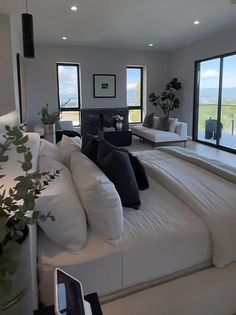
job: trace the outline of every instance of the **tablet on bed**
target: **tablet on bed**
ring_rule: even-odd
[[[90,304],[84,300],[83,290],[80,281],[58,268],[56,268],[55,271],[55,313],[58,315],[92,315]]]

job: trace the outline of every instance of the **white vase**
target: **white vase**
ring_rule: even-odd
[[[118,130],[122,130],[123,124],[122,122],[116,122],[116,129]]]
[[[31,277],[30,253],[29,238],[29,234],[20,246],[19,262],[19,266],[16,273],[11,277],[12,281],[12,291],[9,297],[0,302],[0,315],[17,315],[21,314],[28,315],[33,315],[33,305],[31,285]]]
[[[56,144],[55,126],[55,124],[44,124],[44,139],[52,143]]]

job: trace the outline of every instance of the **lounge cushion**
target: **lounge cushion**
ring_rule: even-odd
[[[47,189],[42,192],[37,201],[36,208],[46,215],[50,211],[54,216],[56,221],[47,220],[45,221],[39,220],[38,223],[50,239],[64,248],[77,252],[85,245],[87,238],[87,225],[84,210],[75,190],[70,172],[65,165],[48,157],[42,156],[39,160],[39,172],[58,170],[61,170],[60,175],[47,186]]]
[[[117,239],[122,235],[123,229],[123,211],[119,195],[114,185],[106,176],[90,159],[80,152],[73,152],[71,158],[71,168],[73,180],[78,194],[86,212],[89,224],[93,232],[97,234],[104,239]]]
[[[163,117],[160,117],[159,120],[158,124],[157,129],[164,131],[169,131],[169,117],[167,116]]]
[[[178,121],[178,119],[176,118],[169,118],[169,131],[171,132],[175,132]]]
[[[149,113],[151,114],[146,114],[142,125],[145,127],[150,128],[152,127],[153,123],[154,113]]]
[[[98,147],[97,164],[114,184],[120,196],[121,200],[123,206],[130,207],[137,210],[141,202],[140,199],[138,187],[134,172],[130,161],[128,152],[115,149],[114,147],[105,141],[101,140],[100,139]]]

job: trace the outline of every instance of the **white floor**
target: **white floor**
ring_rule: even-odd
[[[216,159],[231,166],[236,167],[236,154],[231,153],[215,148],[195,142],[191,141],[187,141],[187,149],[191,150],[203,156],[210,157],[208,158]],[[153,148],[152,144],[147,142],[143,143],[141,143],[138,137],[134,136],[133,135],[132,144],[128,149],[132,152],[142,151],[147,150],[155,150],[159,148],[157,147]],[[183,146],[183,144],[177,144],[179,143],[173,145]]]

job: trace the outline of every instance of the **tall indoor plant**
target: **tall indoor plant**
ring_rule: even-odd
[[[177,91],[178,91],[182,88],[182,84],[179,82],[177,78],[173,78],[166,86],[162,93],[160,93],[162,94],[157,96],[156,94],[152,92],[149,96],[149,101],[155,106],[160,106],[163,112],[164,116],[165,116],[169,117],[170,111],[172,111],[175,109],[179,108],[180,102],[176,95],[177,95]]]
[[[21,249],[21,245],[27,234],[27,225],[35,223],[38,218],[44,220],[48,218],[54,219],[50,212],[45,216],[35,209],[35,203],[40,194],[55,177],[59,175],[59,170],[52,173],[48,172],[32,172],[32,154],[29,147],[27,146],[28,136],[23,134],[17,127],[10,128],[9,126],[6,126],[6,133],[3,137],[4,141],[0,145],[0,232],[0,311],[6,310],[8,306],[7,300],[12,290],[12,278],[16,273],[19,266],[19,254]],[[15,147],[18,154],[22,155],[22,161],[17,161],[21,164],[22,175],[15,177],[15,185],[9,188],[6,181],[4,182],[4,174],[3,176],[4,165],[9,159],[8,152]]]

